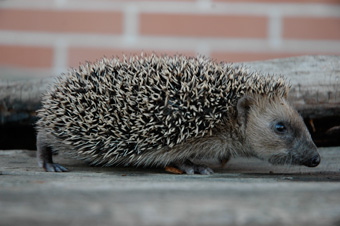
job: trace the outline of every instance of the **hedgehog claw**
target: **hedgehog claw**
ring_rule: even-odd
[[[208,167],[204,168],[198,172],[201,174],[204,175],[209,175],[214,173],[214,171]]]
[[[186,173],[186,174],[191,175],[195,174],[196,173],[203,175],[209,175],[214,173],[214,171],[210,168],[204,165],[198,165],[193,163],[189,160],[186,160],[186,161],[182,163],[178,163],[176,164],[177,168],[178,168]]]
[[[45,163],[43,167],[44,168],[46,172],[68,172],[68,169],[59,164],[55,163]]]

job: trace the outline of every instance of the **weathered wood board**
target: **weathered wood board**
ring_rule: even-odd
[[[336,116],[340,115],[340,56],[303,56],[299,57],[287,58],[253,62],[246,62],[242,64],[249,68],[249,71],[257,71],[266,74],[277,74],[284,75],[291,82],[292,87],[289,98],[293,105],[299,110],[303,117],[314,119],[323,117]],[[53,77],[49,75],[43,77],[31,72],[20,71],[17,76],[10,76],[8,70],[1,70],[0,75],[0,124],[12,122],[31,122],[35,115],[35,110],[39,107],[42,93],[47,89],[49,84],[53,81]]]

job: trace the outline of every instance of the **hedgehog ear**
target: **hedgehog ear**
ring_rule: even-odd
[[[237,103],[237,118],[240,124],[242,125],[246,125],[247,123],[248,115],[250,108],[253,104],[255,102],[254,98],[253,98],[249,96],[244,96],[240,98]]]

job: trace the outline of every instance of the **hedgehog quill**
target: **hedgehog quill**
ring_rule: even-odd
[[[160,57],[155,55],[146,56],[142,55],[122,59],[116,58],[109,59],[105,58],[95,63],[88,63],[59,77],[49,91],[43,95],[42,108],[38,110],[37,135],[37,157],[39,166],[47,171],[58,172],[68,171],[65,167],[53,162],[52,153],[60,151],[66,152],[73,157],[84,160],[92,165],[109,166],[117,165],[142,167],[153,166],[162,167],[173,166],[189,174],[210,174],[214,171],[207,166],[194,163],[198,160],[214,158],[224,162],[235,156],[254,157],[268,161],[273,164],[290,164],[314,167],[320,163],[320,157],[308,131],[300,115],[287,102],[289,86],[284,78],[279,76],[266,76],[256,73],[250,73],[242,67],[224,63],[218,63],[205,57],[165,56]]]

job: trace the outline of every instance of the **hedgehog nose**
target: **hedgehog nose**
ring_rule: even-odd
[[[306,166],[310,167],[314,167],[318,166],[321,160],[320,155],[318,154],[314,156],[306,163]]]

